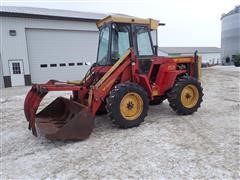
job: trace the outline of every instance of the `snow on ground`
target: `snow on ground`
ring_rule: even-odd
[[[232,66],[228,66],[216,65],[217,66],[208,67],[211,69],[220,69],[218,70],[222,69],[221,70],[229,71],[240,72],[240,67],[237,67],[233,65]]]
[[[170,108],[167,101],[158,106],[151,106],[147,117],[142,125],[136,128],[124,130],[115,127],[106,116],[100,116],[96,118],[96,124],[93,132],[89,139],[79,142],[52,142],[43,138],[35,138],[27,128],[27,123],[24,116],[23,105],[25,94],[29,89],[28,87],[2,89],[3,97],[1,97],[1,111],[2,115],[1,122],[1,169],[1,179],[8,179],[87,179],[158,179],[162,178],[169,179],[190,179],[194,178],[201,179],[239,179],[239,165],[240,159],[239,155],[240,141],[240,83],[239,85],[240,72],[239,68],[229,67],[224,68],[220,67],[212,67],[203,70],[203,78],[202,83],[204,90],[204,102],[198,112],[190,116],[177,116]],[[60,93],[53,93],[44,99],[44,105],[53,100]]]

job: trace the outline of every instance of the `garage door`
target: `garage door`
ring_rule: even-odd
[[[55,79],[64,81],[69,80],[73,80],[82,79],[87,70],[90,68],[90,64],[96,61],[97,48],[98,40],[98,32],[80,31],[61,30],[37,29],[26,29],[27,43],[29,60],[31,77],[33,83],[43,83],[51,79]]]

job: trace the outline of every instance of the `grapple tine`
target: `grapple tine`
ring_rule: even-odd
[[[28,91],[26,98],[25,96],[24,106],[24,110],[25,116],[28,122],[29,120],[29,102],[31,99],[34,93],[34,91],[32,87],[29,92]]]
[[[45,95],[47,94],[47,90],[41,88],[37,85],[33,85],[31,89],[28,93],[25,99],[24,104],[24,108],[25,116],[27,120],[29,123],[28,129],[31,130],[34,136],[38,136],[37,135],[35,124],[35,121],[36,113],[40,103]]]

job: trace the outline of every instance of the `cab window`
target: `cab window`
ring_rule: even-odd
[[[110,28],[107,26],[102,29],[101,28],[99,39],[99,47],[98,51],[97,64],[100,65],[106,65],[108,60],[108,52],[109,42]]]
[[[138,55],[141,56],[152,56],[153,54],[152,43],[151,45],[150,35],[148,27],[142,26],[136,26],[136,30],[137,44]]]

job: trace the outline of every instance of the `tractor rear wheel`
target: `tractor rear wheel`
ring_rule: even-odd
[[[109,113],[110,118],[112,119],[113,123],[117,125],[121,128],[129,128],[134,127],[139,125],[143,122],[145,117],[147,116],[148,106],[149,102],[147,92],[140,86],[134,83],[121,83],[123,84],[119,84],[112,90],[111,90],[110,94],[107,98],[106,103],[107,101],[106,107]]]
[[[203,90],[200,83],[195,78],[188,76],[183,76],[177,80],[174,86],[168,94],[168,99],[170,107],[178,114],[183,115],[187,115],[192,114],[197,111],[198,107],[199,108],[202,101],[203,94]]]

